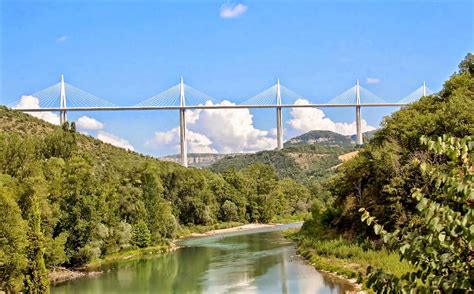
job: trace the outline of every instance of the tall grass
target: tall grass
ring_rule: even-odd
[[[384,249],[377,250],[364,248],[357,244],[342,238],[338,238],[325,240],[316,238],[300,233],[291,236],[298,244],[298,253],[312,263],[318,269],[334,272],[349,278],[358,278],[359,282],[363,281],[368,266],[379,268],[399,276],[414,269],[405,261],[401,261],[399,255],[395,252]]]

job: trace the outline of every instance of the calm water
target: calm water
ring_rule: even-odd
[[[55,294],[60,293],[340,293],[350,289],[350,285],[317,272],[312,266],[306,264],[296,256],[294,243],[284,239],[278,230],[289,227],[289,224],[275,229],[266,229],[186,240],[178,244],[185,247],[165,255],[153,256],[136,260],[120,262],[110,267],[101,275],[94,277],[68,282],[52,288],[51,292]]]

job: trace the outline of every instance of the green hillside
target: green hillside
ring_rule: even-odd
[[[295,145],[295,144],[302,145],[311,145],[315,144],[327,146],[342,147],[349,147],[353,146],[355,142],[348,136],[342,135],[331,131],[319,130],[313,130],[296,137],[290,139],[284,143],[284,146]]]
[[[254,164],[237,172],[233,171],[218,175],[208,170],[182,167],[175,163],[161,161],[151,157],[121,149],[76,132],[74,125],[55,126],[26,114],[0,106],[0,206],[5,213],[0,213],[0,290],[43,293],[48,287],[47,271],[57,266],[73,267],[82,265],[119,252],[152,246],[166,248],[169,241],[182,232],[199,226],[209,228],[232,223],[269,222],[285,218],[294,218],[306,213],[314,198],[308,189],[292,180],[280,180],[270,165]]]
[[[270,165],[276,170],[279,177],[284,178],[288,177],[301,182],[307,182],[313,179],[325,177],[333,173],[332,167],[336,166],[341,162],[338,158],[339,155],[355,150],[350,138],[330,131],[312,131],[289,140],[285,144],[283,150],[275,150],[263,151],[252,154],[245,154],[228,156],[214,163],[209,167],[212,171],[221,173],[232,168],[239,170],[252,164],[258,162]]]

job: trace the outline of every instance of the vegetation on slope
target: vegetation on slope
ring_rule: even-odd
[[[314,131],[309,135],[305,134],[304,140],[299,139],[292,144],[288,144],[294,139],[291,139],[287,142],[282,150],[275,150],[261,151],[253,154],[235,155],[226,157],[216,162],[209,167],[212,171],[221,173],[232,168],[239,170],[257,162],[271,165],[276,171],[279,177],[284,178],[292,178],[302,183],[306,183],[326,177],[332,173],[331,167],[335,166],[340,163],[338,156],[353,150],[353,145],[349,144],[345,141],[333,140],[333,137],[341,137],[350,141],[347,137],[328,131]],[[319,138],[329,138],[322,140],[327,143],[313,143],[307,141],[312,139],[317,132]]]
[[[10,291],[46,292],[48,286],[47,271],[59,265],[72,267],[81,265],[109,255],[136,248],[164,245],[186,226],[213,226],[223,222],[269,222],[275,219],[288,218],[306,212],[314,198],[308,189],[290,179],[280,180],[272,167],[261,164],[251,165],[239,171],[231,170],[219,176],[208,170],[185,168],[173,163],[164,162],[133,152],[126,151],[75,132],[74,125],[57,127],[25,114],[0,107],[0,207],[4,213],[0,214],[0,289]]]
[[[336,175],[325,184],[323,189],[334,201],[333,207],[314,207],[311,220],[306,222],[299,237],[302,253],[318,245],[317,241],[328,242],[343,235],[345,240],[366,250],[379,250],[384,242],[395,238],[395,244],[386,248],[396,251],[416,268],[410,275],[402,275],[394,268],[371,271],[368,285],[379,291],[387,292],[426,286],[425,291],[453,289],[470,289],[474,288],[473,273],[473,241],[474,227],[466,221],[472,220],[474,197],[472,185],[473,170],[472,166],[473,148],[467,137],[474,133],[474,56],[470,53],[461,64],[459,72],[446,81],[442,90],[437,94],[425,97],[386,118],[381,128],[367,146],[362,149],[355,158],[343,164]],[[434,147],[438,143],[419,140],[423,136],[434,139],[444,136],[464,138],[464,147],[459,147],[458,139],[439,139],[440,148]],[[439,178],[434,179],[420,168],[420,162],[438,171]],[[339,246],[328,246],[328,251],[322,255],[340,260],[338,254]],[[363,219],[371,224],[376,220],[376,225],[372,228],[361,223],[361,209],[366,210],[368,214],[363,215]],[[462,150],[461,165],[449,157]],[[452,227],[458,222],[461,215],[461,224],[452,231]],[[386,232],[395,232],[386,238]],[[344,261],[343,269],[350,266]],[[365,274],[363,266],[359,274]],[[381,241],[377,235],[384,236]],[[434,235],[434,228],[439,233]],[[380,264],[368,263],[375,266]]]
[[[347,136],[336,133],[331,131],[319,130],[313,130],[298,136],[290,139],[284,143],[284,146],[295,145],[310,145],[315,144],[328,146],[349,147],[353,147],[354,142],[351,138],[351,136]]]

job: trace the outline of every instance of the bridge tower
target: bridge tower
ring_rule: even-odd
[[[183,78],[181,76],[180,85],[180,111],[180,152],[181,162],[182,166],[186,167],[188,166],[187,153],[187,149],[186,128],[185,105],[184,84]]]
[[[422,89],[423,97],[426,96],[427,96],[426,85],[424,80],[423,82]]]
[[[363,143],[361,120],[362,120],[361,115],[361,108],[360,103],[361,105],[360,94],[360,89],[359,82],[357,79],[356,84],[356,144],[360,147]]]
[[[283,127],[282,118],[281,95],[280,82],[278,78],[277,82],[276,95],[276,100],[277,104],[276,111],[277,131],[277,150],[281,150],[283,147]]]
[[[65,76],[61,75],[60,94],[60,107],[61,109],[65,109],[67,107],[66,102],[66,95],[65,88],[64,77]],[[67,114],[65,110],[61,110],[60,113],[60,125],[63,125],[66,121],[67,123]]]

